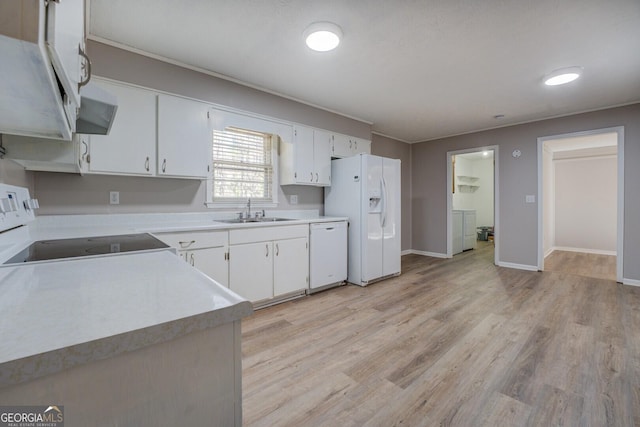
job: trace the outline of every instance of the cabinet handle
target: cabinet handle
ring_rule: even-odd
[[[81,156],[82,160],[85,160],[87,156],[88,152],[88,145],[84,139],[82,139],[81,142],[84,147],[84,151]]]
[[[278,256],[279,256],[279,245],[280,244],[276,243],[276,250],[275,255]]]
[[[195,262],[194,258],[194,254],[192,253],[191,252],[190,258],[190,262],[191,266],[194,266]]]
[[[266,257],[270,256],[269,255],[269,248],[268,244],[265,245],[266,251]]]
[[[145,168],[147,172],[151,169],[149,169],[150,165],[149,160],[150,160],[148,156],[146,158],[145,164]]]
[[[358,148],[357,139],[356,141],[354,141],[355,148],[357,151]]]
[[[319,176],[317,172],[316,173],[316,184],[319,180]]]
[[[352,140],[349,140],[349,148],[352,149],[352,144],[353,144]]]
[[[310,182],[313,182],[313,172],[311,172],[310,175],[311,179],[310,177]]]
[[[180,244],[181,248],[186,248],[190,246],[197,241],[193,240],[190,240],[192,241],[179,241],[179,246]]]
[[[165,173],[166,171],[166,163],[167,163],[166,159],[163,159],[162,168],[162,172]]]
[[[86,78],[78,83],[78,91],[81,90],[79,89],[89,83],[92,74],[91,67],[91,62],[89,58],[86,53],[82,50],[81,46],[78,46],[78,52],[79,54],[84,60],[85,61],[81,67],[84,71],[86,68]]]

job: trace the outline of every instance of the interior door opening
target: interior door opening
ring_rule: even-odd
[[[497,188],[498,182],[498,146],[488,146],[464,150],[453,151],[447,153],[448,178],[447,183],[447,257],[452,257],[459,253],[473,249],[494,250],[494,264],[498,262],[499,247],[498,194]]]
[[[621,282],[623,275],[622,267],[623,181],[623,128],[610,128],[585,132],[538,138],[538,186],[539,194],[538,227],[538,269],[542,271],[559,271]]]

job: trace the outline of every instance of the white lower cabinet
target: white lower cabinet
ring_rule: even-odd
[[[223,231],[210,231],[163,233],[157,233],[156,237],[172,247],[176,248],[180,257],[193,266],[223,286],[229,287],[229,261],[228,230]]]
[[[308,239],[307,237],[287,240],[282,240],[274,242],[274,269],[273,273],[274,281],[274,296],[276,296],[294,292],[307,287],[308,270]]]
[[[283,298],[304,294],[308,288],[309,267],[308,246],[308,225],[294,225],[290,226],[241,229],[232,229],[229,233],[229,255],[230,261],[229,276],[230,289],[247,299],[259,305],[268,304]]]
[[[230,246],[230,289],[245,298],[253,302],[267,299],[273,297],[273,257],[272,242],[249,243],[248,244],[234,245]]]
[[[187,262],[225,287],[229,287],[228,274],[228,261],[227,256],[228,247],[216,247],[212,248],[197,249],[185,251],[178,251],[179,255]]]

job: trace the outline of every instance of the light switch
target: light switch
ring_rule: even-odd
[[[110,195],[109,203],[113,205],[118,205],[119,203],[119,192],[117,191],[112,191],[111,190]]]
[[[526,195],[525,200],[526,203],[535,203],[535,195]]]

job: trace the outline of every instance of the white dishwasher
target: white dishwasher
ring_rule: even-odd
[[[310,226],[310,293],[343,284],[347,278],[347,221],[340,221],[337,222],[312,223]]]

